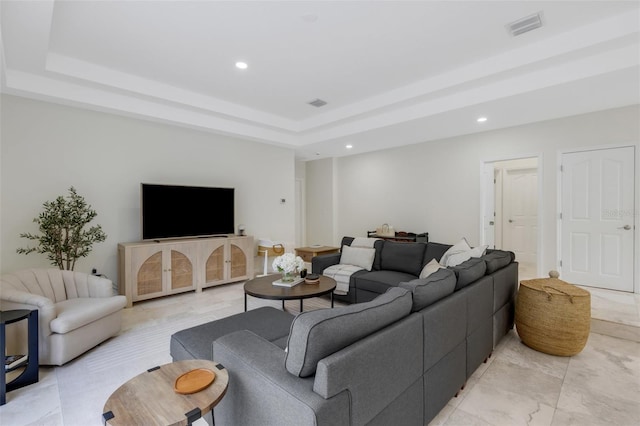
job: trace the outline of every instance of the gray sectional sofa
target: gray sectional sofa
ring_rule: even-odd
[[[426,425],[460,389],[481,363],[489,357],[494,347],[513,326],[513,304],[518,281],[517,264],[510,253],[507,264],[503,253],[492,253],[469,264],[484,271],[476,280],[468,269],[441,269],[423,280],[405,271],[379,269],[380,274],[368,277],[361,291],[367,298],[375,287],[365,287],[373,282],[382,287],[382,276],[390,277],[394,271],[412,276],[400,282],[394,282],[369,300],[342,307],[305,312],[295,316],[271,307],[260,308],[178,332],[171,337],[170,351],[174,360],[199,358],[214,359],[228,369],[230,380],[227,394],[215,409],[216,425],[365,425]],[[442,255],[448,246],[425,243],[422,264],[428,256],[425,252]],[[381,246],[379,265],[391,266],[384,250]],[[399,248],[405,255],[409,249]]]

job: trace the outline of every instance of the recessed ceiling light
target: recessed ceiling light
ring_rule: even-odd
[[[247,63],[239,61],[235,63],[236,68],[241,69],[247,69],[248,67]]]
[[[351,149],[354,147],[350,144],[349,144],[344,147],[347,149]]]
[[[477,120],[478,123],[482,123],[487,121],[487,117],[479,117]]]

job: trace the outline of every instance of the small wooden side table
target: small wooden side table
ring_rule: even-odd
[[[338,247],[324,246],[311,246],[309,247],[305,247],[295,248],[296,256],[300,256],[305,262],[311,262],[313,257],[320,255],[338,253],[339,249]]]
[[[38,310],[22,310],[18,310],[0,311],[0,350],[4,355],[6,352],[6,332],[5,325],[27,319],[28,323],[28,350],[26,367],[19,376],[6,384],[6,370],[0,374],[0,405],[6,404],[6,393],[13,390],[38,382],[39,378],[38,323]],[[15,368],[23,368],[24,364]]]
[[[128,381],[117,389],[109,398],[104,406],[102,418],[105,425],[131,425],[138,424],[184,426],[191,424],[205,413],[214,408],[226,393],[229,378],[227,370],[220,364],[206,360],[187,360],[175,362],[152,368]],[[176,379],[186,372],[201,368],[212,370],[215,374],[215,379],[207,388],[192,394],[179,394],[174,391],[174,386]]]

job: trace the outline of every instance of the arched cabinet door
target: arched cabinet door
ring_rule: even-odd
[[[253,242],[246,239],[239,239],[230,241],[230,279],[233,281],[243,279],[248,279],[253,278],[253,261],[254,257],[253,248]]]
[[[224,242],[216,242],[218,243],[207,244],[208,248],[205,253],[208,254],[205,265],[205,284],[215,284],[224,282],[225,278],[225,246]]]
[[[199,259],[203,266],[201,272],[203,274],[200,283],[200,288],[204,288],[227,283],[245,280],[253,278],[254,258],[255,252],[253,241],[253,237],[247,236],[230,236],[226,238],[213,238],[205,240],[201,242],[201,255]]]
[[[154,296],[162,295],[163,291],[163,251],[155,248],[148,250],[138,250],[133,253],[133,266],[136,278],[134,300],[139,300],[144,299],[150,296]]]
[[[170,274],[171,278],[171,288],[172,292],[187,288],[191,290],[194,286],[194,267],[192,262],[187,255],[177,250],[170,250],[171,262]]]
[[[195,276],[196,272],[195,265],[197,249],[193,244],[180,244],[176,243],[169,245],[160,244],[152,245],[143,245],[131,251],[131,258],[132,276],[134,276],[132,301],[143,300],[196,289],[196,281]]]

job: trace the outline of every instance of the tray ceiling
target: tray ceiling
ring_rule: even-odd
[[[195,128],[295,149],[298,158],[307,159],[347,155],[640,103],[640,3],[631,1],[503,1],[396,1],[392,2],[326,1],[204,1],[42,1],[1,1],[2,92]],[[514,38],[505,28],[510,22],[541,12],[543,27]],[[308,104],[317,98],[328,102],[319,109]],[[244,71],[233,66],[238,60],[249,64]],[[480,115],[489,117],[485,123],[475,122]]]

